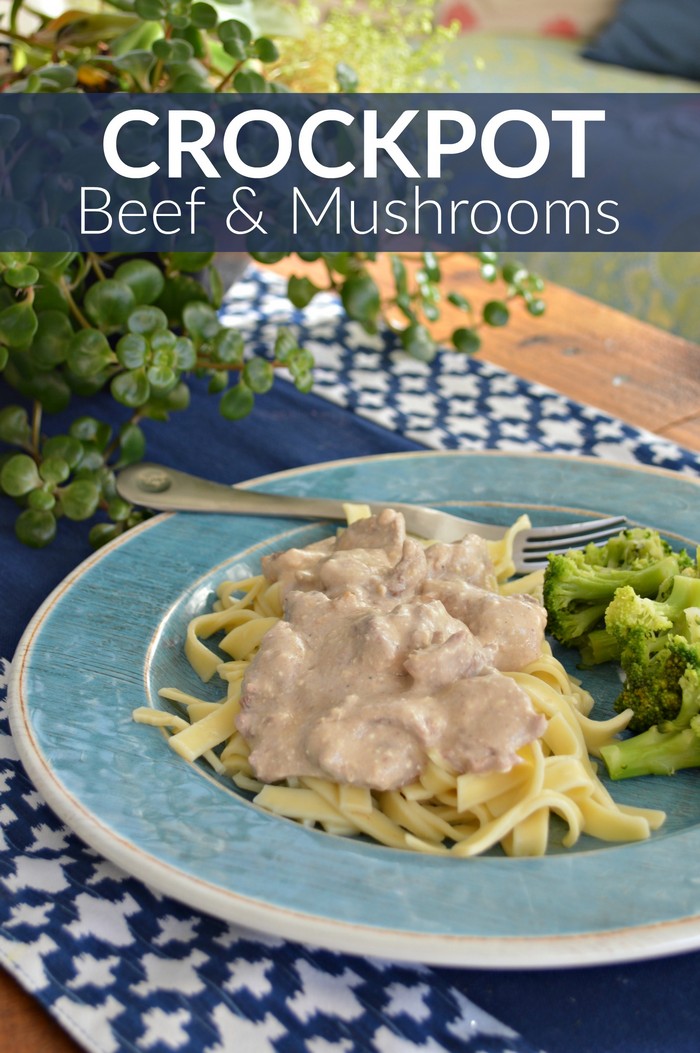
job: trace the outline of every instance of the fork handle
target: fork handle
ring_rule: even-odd
[[[119,494],[133,504],[159,511],[182,511],[239,514],[309,519],[345,520],[346,502],[341,499],[301,497],[268,493],[233,487],[213,482],[167,467],[151,463],[144,463],[125,467],[117,477],[116,484]],[[443,514],[439,511],[397,502],[381,502],[369,501],[368,505],[373,514],[389,508],[402,512],[405,517],[407,529],[423,537],[439,537],[445,540],[457,540],[472,531],[490,539],[502,538],[505,529]],[[446,519],[451,521],[446,533]]]
[[[144,463],[124,468],[117,477],[117,488],[120,495],[132,503],[160,511],[183,511],[276,516],[295,518],[316,518],[334,520],[345,520],[345,502],[339,499],[303,497],[275,494],[243,489],[217,483],[180,471],[151,463]],[[369,502],[373,513],[389,508],[412,511],[411,506],[398,503]]]

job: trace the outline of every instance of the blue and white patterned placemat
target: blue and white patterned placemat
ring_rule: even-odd
[[[286,281],[276,274],[251,268],[230,292],[222,311],[222,319],[247,334],[249,347],[269,356],[279,325],[290,325],[299,335],[299,343],[314,354],[316,362],[314,391],[327,400],[432,449],[493,449],[591,455],[628,464],[642,463],[695,474],[700,468],[700,456],[652,433],[625,423],[596,408],[579,403],[545,386],[527,381],[481,359],[445,350],[430,365],[408,357],[398,346],[397,338],[387,331],[371,336],[344,315],[336,295],[321,292],[304,311],[292,309],[285,295]]]
[[[145,887],[96,855],[56,818],[29,781],[17,757],[7,722],[5,697],[10,663],[0,658],[0,960],[88,1050],[109,1053],[134,1050],[191,1053],[535,1053],[532,1044],[474,1004],[469,997],[469,974],[351,957],[260,937],[193,911]],[[252,271],[235,287],[224,308],[224,318],[246,330],[261,350],[272,345],[278,322],[299,326],[301,341],[317,356],[316,392],[335,404],[430,447],[583,453],[698,472],[699,456],[481,361],[446,352],[429,367],[392,350],[391,337],[370,337],[343,316],[334,297],[322,296],[304,312],[292,311],[278,278]]]

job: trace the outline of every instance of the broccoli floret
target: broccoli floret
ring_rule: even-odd
[[[619,661],[625,677],[624,687],[615,704],[618,713],[631,708],[634,714],[629,726],[632,731],[642,731],[660,722],[675,718],[681,706],[680,680],[687,668],[700,668],[700,612],[696,606],[700,601],[700,579],[679,574],[673,577],[663,590],[664,599],[640,597],[629,585],[618,590],[605,612],[605,630],[618,645],[620,652]]]
[[[674,719],[656,724],[640,734],[602,747],[601,752],[611,778],[616,780],[648,774],[669,775],[684,768],[700,766],[700,675],[697,667],[691,667],[681,676],[679,681],[680,707]]]
[[[643,731],[652,726],[676,718],[681,708],[682,695],[681,680],[689,669],[700,670],[700,646],[689,643],[683,636],[671,634],[649,635],[633,634],[621,654],[620,662],[625,678],[623,688],[614,705],[616,712],[622,712],[630,708],[634,714],[628,726],[631,731]]]
[[[663,633],[672,630],[683,635],[692,642],[700,640],[700,579],[678,574],[667,580],[662,591],[656,599],[639,595],[630,585],[618,589],[605,612],[605,628],[624,646],[632,633],[646,635]]]
[[[566,553],[550,556],[544,577],[543,597],[548,616],[547,629],[560,643],[578,645],[584,635],[601,625],[608,605],[619,588],[630,585],[639,596],[655,597],[666,580],[678,572],[677,558],[673,555],[667,555],[660,560],[636,567],[593,564],[587,559],[585,550],[573,550]]]
[[[598,547],[591,543],[585,550],[587,561],[593,564],[611,567],[625,567],[631,569],[638,569],[661,560],[672,554],[671,545],[654,530],[643,528],[631,528],[621,532],[603,545]]]

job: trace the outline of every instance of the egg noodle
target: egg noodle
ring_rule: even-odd
[[[449,769],[438,755],[431,755],[419,779],[395,791],[377,791],[315,777],[301,777],[270,785],[257,781],[248,759],[249,747],[235,726],[245,672],[265,633],[283,616],[279,586],[259,575],[220,584],[211,611],[192,618],[187,629],[184,654],[204,683],[216,678],[225,692],[219,701],[209,702],[172,687],[159,691],[161,697],[180,706],[186,717],[144,706],[133,713],[135,721],[166,729],[170,746],[189,763],[202,757],[218,774],[230,777],[239,788],[253,794],[254,803],[273,813],[339,835],[365,835],[389,847],[461,857],[475,856],[499,844],[508,856],[543,856],[549,844],[551,815],[559,816],[566,824],[561,844],[571,848],[583,833],[610,843],[644,840],[666,819],[663,812],[616,804],[598,777],[593,757],[627,724],[628,713],[600,722],[588,717],[594,700],[565,669],[545,642],[540,657],[519,672],[506,673],[528,693],[535,710],[548,720],[543,736],[517,750],[521,762],[505,772],[459,774]],[[529,521],[521,517],[500,541],[487,543],[501,593],[536,592],[542,572],[513,580],[512,538]],[[349,523],[370,514],[366,506],[347,506]],[[223,633],[216,652],[202,642]]]

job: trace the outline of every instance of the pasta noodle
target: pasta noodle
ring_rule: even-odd
[[[205,683],[217,677],[226,691],[220,702],[207,701],[173,688],[161,690],[161,697],[181,707],[187,718],[145,706],[134,711],[134,720],[168,730],[170,746],[187,761],[206,760],[218,774],[229,776],[239,788],[254,795],[253,802],[273,813],[339,835],[363,835],[389,847],[462,858],[476,856],[498,845],[510,856],[539,856],[546,852],[552,838],[552,816],[563,822],[562,846],[572,847],[583,833],[603,841],[627,842],[646,838],[665,821],[663,812],[617,805],[598,777],[594,757],[626,725],[626,714],[598,722],[589,716],[594,701],[577,680],[570,676],[546,643],[539,658],[520,672],[507,673],[528,695],[536,711],[548,721],[541,737],[518,750],[520,762],[508,771],[458,774],[438,756],[432,755],[419,778],[399,790],[377,791],[304,776],[268,786],[256,779],[248,759],[248,746],[236,727],[244,674],[265,633],[283,616],[279,587],[259,575],[220,584],[212,611],[192,618],[186,633],[185,654],[194,670]],[[519,519],[502,541],[488,543],[501,592],[530,591],[536,594],[542,578],[536,574],[512,583],[511,537],[524,523]],[[348,506],[348,523],[369,513],[361,506]],[[220,636],[217,651],[206,644],[214,635]]]

